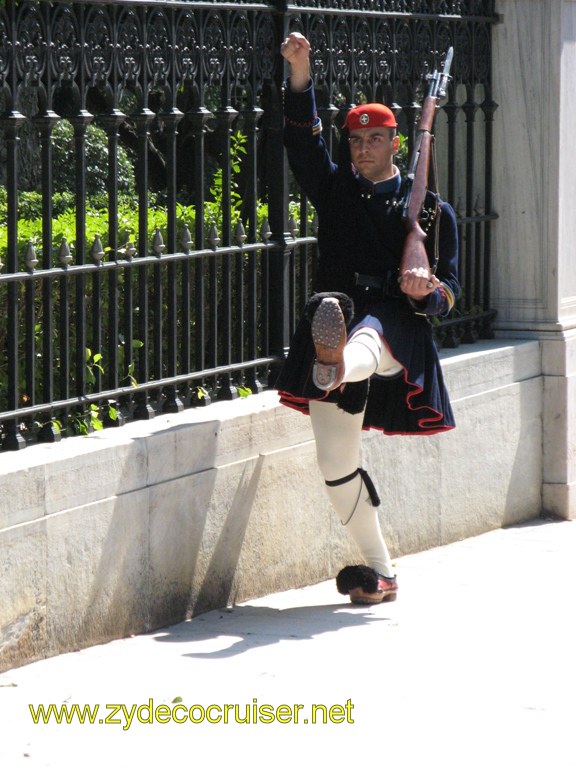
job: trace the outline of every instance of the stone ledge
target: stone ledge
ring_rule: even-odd
[[[310,419],[280,405],[274,391],[140,422],[51,445],[37,445],[3,457],[0,473],[0,548],[2,552],[0,606],[0,670],[38,658],[158,627],[215,607],[331,578],[341,566],[357,558],[353,545],[331,511],[317,467]],[[383,438],[378,432],[365,433],[362,460],[381,490],[380,522],[395,557],[538,516],[542,501],[542,385],[540,344],[536,341],[492,341],[441,353],[459,428],[443,436]]]

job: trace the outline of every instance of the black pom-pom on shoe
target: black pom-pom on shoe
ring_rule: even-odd
[[[387,577],[380,574],[370,567],[362,565],[347,566],[339,572],[336,578],[337,589],[342,594],[348,594],[352,603],[362,605],[369,605],[396,600],[398,585],[395,576]]]
[[[304,311],[307,318],[311,322],[318,307],[325,298],[335,298],[339,303],[346,325],[349,325],[354,316],[354,302],[348,295],[340,292],[320,292],[312,295],[307,303]]]
[[[338,574],[336,578],[336,584],[338,592],[343,595],[348,595],[352,589],[359,587],[364,591],[368,593],[376,592],[378,584],[379,574],[373,569],[364,565],[351,565],[343,568]]]

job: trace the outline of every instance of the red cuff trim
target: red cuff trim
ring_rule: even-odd
[[[312,120],[304,122],[294,120],[287,116],[285,118],[285,123],[297,128],[312,128],[314,133],[319,124],[321,131],[321,123],[320,119],[316,113]]]

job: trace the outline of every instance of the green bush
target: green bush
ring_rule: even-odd
[[[70,135],[66,141],[60,141],[54,164],[59,174],[53,201],[52,240],[52,263],[57,264],[57,256],[64,238],[74,259],[76,247],[76,214],[74,193],[61,188],[67,172],[71,180],[74,169],[73,156],[69,154]],[[42,195],[37,192],[21,192],[18,201],[18,251],[21,271],[26,269],[25,256],[29,243],[35,247],[37,259],[41,260],[43,226],[42,217]],[[98,236],[106,253],[108,249],[108,198],[101,179],[91,182],[86,209],[85,243],[88,251]],[[134,189],[129,193],[124,188],[129,185],[129,175],[126,169],[127,157],[125,152],[123,181],[119,186],[118,216],[117,223],[118,229],[119,257],[124,256],[127,243],[133,243],[137,248],[139,233],[139,218]],[[245,152],[246,137],[238,131],[231,139],[232,187],[230,191],[232,227],[235,227],[240,217],[242,202],[236,178],[240,173],[241,157]],[[222,221],[222,170],[215,172],[204,209],[205,237],[214,223],[220,229]],[[167,211],[162,195],[151,193],[149,199],[147,241],[150,248],[157,229],[166,240],[167,222]],[[7,251],[7,231],[5,226],[7,211],[6,188],[0,187],[0,260],[5,262]],[[194,206],[177,203],[176,209],[178,237],[186,225],[194,233],[196,214]],[[100,151],[104,171],[106,164],[105,133],[90,125],[93,157]],[[258,202],[258,228],[267,214],[267,205]],[[69,124],[64,122],[60,131],[63,136],[67,134]],[[67,171],[62,169],[67,164]]]
[[[86,132],[85,149],[87,192],[89,198],[107,193],[108,159],[108,139],[104,130],[96,125],[89,124]],[[59,121],[53,130],[53,182],[55,191],[60,193],[73,192],[75,183],[75,155],[72,125],[67,121]],[[135,184],[133,168],[134,160],[123,146],[118,146],[117,158],[118,170],[117,180],[119,193],[133,196],[135,192]]]
[[[77,290],[85,291],[85,315],[87,323],[85,383],[87,393],[93,392],[99,377],[108,372],[106,357],[111,340],[107,338],[108,294],[106,284],[98,278],[101,288],[98,312],[93,306],[93,275],[81,280],[23,281],[17,286],[19,335],[18,386],[20,402],[24,405],[32,399],[41,402],[44,371],[42,357],[47,305],[41,288],[50,286],[50,308],[53,331],[51,361],[57,389],[65,352],[68,357],[68,382],[73,392],[77,363],[68,356],[77,343],[74,310]],[[62,141],[62,155],[55,156],[55,167],[60,171],[53,200],[52,239],[49,263],[58,267],[60,249],[64,240],[70,250],[71,264],[75,264],[76,238],[76,212],[74,191],[61,188],[67,176],[62,167],[74,168],[73,158]],[[20,192],[18,202],[17,250],[19,262],[16,270],[25,271],[32,265],[25,263],[30,243],[34,248],[39,268],[44,265],[43,244],[42,194],[35,192]],[[87,262],[91,261],[90,250],[97,237],[101,240],[104,261],[116,257],[109,252],[108,234],[109,222],[108,196],[100,183],[93,184],[85,206],[85,225],[84,236]],[[128,243],[139,249],[139,213],[136,194],[121,194],[118,203],[118,258],[129,257]],[[203,213],[206,244],[214,225],[221,237],[224,193],[222,172],[217,169],[213,175]],[[236,132],[231,141],[231,183],[230,196],[232,233],[240,219],[242,200],[238,182],[246,137]],[[146,239],[151,255],[157,229],[166,243],[168,215],[164,196],[150,193]],[[133,349],[125,350],[123,337],[118,334],[118,381],[137,385],[137,359],[142,342],[132,339]],[[7,356],[6,288],[0,285],[0,412],[6,408]],[[69,413],[69,421],[58,428],[63,432],[100,428],[96,407],[91,405],[80,412]],[[195,206],[176,203],[176,230],[178,240],[186,226],[194,234],[196,221]],[[7,192],[0,186],[0,261],[7,262]],[[34,351],[34,378],[29,384],[26,380],[23,346],[31,332]],[[267,205],[258,201],[256,227],[259,232],[268,212]],[[126,280],[136,280],[138,272],[128,270],[118,276],[120,290]],[[62,339],[62,312],[67,309],[71,321],[68,330]],[[91,339],[95,314],[103,335],[95,342]],[[34,328],[28,328],[26,313],[31,307],[34,311]],[[107,419],[115,421],[110,405],[105,407]],[[221,277],[219,273],[217,306],[221,295]],[[104,145],[101,132],[97,135],[101,150]],[[139,310],[137,305],[133,307],[135,319]],[[249,390],[240,388],[239,393],[245,395]],[[297,205],[291,207],[298,218]],[[154,316],[150,314],[149,323],[154,323]],[[166,269],[161,280],[167,281]],[[182,279],[179,271],[175,279]],[[107,165],[103,154],[102,165]]]

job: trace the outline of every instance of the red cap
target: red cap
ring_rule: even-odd
[[[394,114],[389,108],[382,104],[378,103],[370,103],[356,106],[348,112],[344,125],[349,131],[364,128],[382,127],[393,128],[397,127],[397,123]]]

